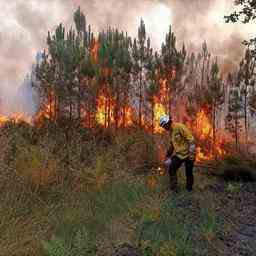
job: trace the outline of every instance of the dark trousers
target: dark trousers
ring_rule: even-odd
[[[186,177],[186,187],[188,191],[191,191],[193,187],[194,179],[193,173],[194,161],[193,161],[188,158],[182,160],[176,156],[174,156],[173,155],[171,164],[169,167],[170,182],[170,186],[171,190],[177,190],[177,183],[178,185],[177,178],[177,171],[181,166],[184,162],[185,165]]]

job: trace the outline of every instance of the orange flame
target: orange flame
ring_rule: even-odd
[[[198,146],[197,149],[197,156],[196,160],[198,161],[213,160],[217,155],[217,157],[221,157],[225,155],[226,153],[224,149],[222,148],[223,144],[223,142],[221,138],[215,138],[215,144],[214,142],[213,127],[211,122],[207,114],[207,110],[203,109],[197,113],[196,120],[196,133],[200,143],[202,143],[208,146],[207,148]],[[210,143],[211,144],[211,148],[209,150],[209,148]]]
[[[160,119],[161,116],[166,114],[166,110],[163,104],[159,103],[155,103],[154,106],[154,132],[157,133],[162,133],[163,131],[164,130],[160,127],[159,123]]]
[[[107,127],[114,122],[114,105],[112,100],[110,96],[107,95],[104,91],[105,90],[101,90],[97,99],[97,106],[96,119],[97,123],[103,126]]]
[[[200,139],[205,139],[210,137],[211,139],[213,136],[213,129],[209,119],[207,115],[205,110],[202,110],[197,113],[196,122],[197,133],[200,135]]]
[[[8,116],[6,115],[0,115],[0,127],[4,126],[7,122],[11,122],[18,123],[22,122],[31,123],[31,117],[25,115],[21,113],[14,113]]]
[[[35,115],[33,119],[34,119],[34,123],[39,126],[40,126],[44,119],[49,119],[49,120],[54,118],[56,113],[55,112],[55,104],[56,106],[55,100],[55,96],[53,91],[51,92],[50,92],[48,96],[47,103],[46,103],[41,106],[41,110]]]
[[[153,110],[154,114],[153,127],[154,125],[154,133],[162,133],[163,131],[159,124],[160,118],[161,116],[166,114],[167,113],[165,103],[166,102],[167,88],[166,84],[167,80],[165,79],[161,79],[159,80],[160,88],[158,95],[153,97],[154,106]]]
[[[98,61],[98,57],[99,53],[100,43],[97,41],[95,41],[91,49],[91,57],[94,64],[96,64]]]
[[[128,127],[133,125],[133,109],[129,106],[125,106],[123,107],[121,112],[118,113],[118,120],[115,116],[115,112],[117,103],[116,102],[107,91],[106,89],[102,89],[99,93],[97,100],[96,122],[100,125],[106,127],[108,127],[112,125],[117,124],[117,127]]]

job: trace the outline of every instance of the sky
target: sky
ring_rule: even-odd
[[[153,46],[158,50],[171,24],[179,45],[184,42],[189,50],[198,51],[203,41],[206,40],[213,55],[218,56],[224,70],[229,70],[239,62],[244,50],[241,44],[243,40],[254,36],[253,24],[242,25],[238,24],[225,24],[223,16],[230,13],[233,5],[231,0],[121,0],[13,0],[9,1],[0,0],[0,67],[0,96],[2,105],[9,111],[14,111],[27,100],[32,98],[30,94],[23,99],[18,92],[23,84],[25,76],[30,72],[31,66],[35,59],[36,53],[46,47],[46,37],[48,31],[53,31],[60,22],[70,27],[72,23],[73,12],[80,6],[87,18],[87,22],[92,25],[92,29],[96,32],[105,28],[109,25],[125,30],[132,36],[136,36],[139,23],[141,18],[145,20],[147,32],[151,36]],[[17,99],[18,94],[21,99]]]

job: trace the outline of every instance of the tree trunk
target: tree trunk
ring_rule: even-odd
[[[139,125],[141,128],[142,124],[142,68],[140,68],[139,81]]]
[[[169,116],[172,116],[172,112],[171,114],[172,108],[172,98],[171,91],[172,93],[171,88],[171,84],[169,81],[169,85],[168,88],[169,86],[168,91],[168,110]]]
[[[50,111],[49,115],[49,119],[52,120],[52,94],[50,91],[49,98],[49,113]]]
[[[69,102],[69,119],[71,123],[72,120],[72,99],[70,95]]]
[[[120,94],[119,87],[117,89],[116,95],[117,93],[116,98],[115,107],[114,105],[115,109],[114,118],[115,120],[115,127],[116,131],[118,129],[119,115],[119,107],[120,103],[119,105],[120,98]]]
[[[77,107],[78,119],[80,123],[81,121],[81,83],[79,79],[78,90],[78,100],[77,98],[78,102]]]
[[[245,89],[244,102],[244,119],[245,135],[245,139],[246,151],[248,151],[248,123],[247,108],[247,93],[248,85],[248,81],[246,81]]]
[[[217,156],[216,155],[216,102],[214,102],[213,107],[213,141],[212,150],[215,160]]]
[[[151,104],[151,108],[152,122],[152,135],[154,132],[154,100],[152,96]]]
[[[235,132],[236,146],[236,152],[239,152],[239,134],[238,136],[239,131],[237,130],[239,129],[238,125],[239,127],[238,122],[238,115],[236,112],[235,119]]]

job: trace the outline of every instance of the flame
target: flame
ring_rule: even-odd
[[[95,41],[91,49],[91,57],[94,64],[96,64],[98,61],[98,57],[99,53],[100,43],[97,41]]]
[[[213,160],[217,155],[217,157],[221,157],[225,155],[226,153],[224,149],[223,148],[224,141],[220,138],[215,138],[215,144],[214,142],[213,127],[207,113],[207,109],[202,109],[197,113],[196,120],[196,131],[195,131],[198,138],[200,144],[204,144],[206,146],[202,147],[203,146],[198,146],[196,151],[197,155],[196,160],[198,161]],[[209,145],[211,145],[211,148],[209,148]]]
[[[205,110],[202,110],[197,113],[196,121],[197,133],[199,133],[200,137],[200,139],[205,139],[210,137],[211,139],[213,136],[213,129],[209,119],[207,115]]]
[[[163,133],[163,129],[161,128],[159,124],[160,118],[161,116],[166,114],[166,104],[168,92],[167,86],[166,84],[167,80],[165,79],[160,78],[159,81],[160,87],[158,95],[153,97],[154,106],[153,110],[154,114],[153,127],[154,125],[154,133]]]
[[[129,127],[133,125],[133,109],[129,106],[125,106],[124,111],[123,109],[124,113],[122,114],[125,114],[125,127]]]
[[[6,115],[1,115],[0,113],[0,127],[4,126],[7,122],[11,122],[18,123],[22,122],[31,123],[31,117],[27,116],[22,113],[14,113],[8,116]]]
[[[41,110],[35,115],[33,119],[34,119],[34,123],[38,126],[40,126],[44,119],[46,119],[50,120],[54,118],[55,118],[56,113],[55,112],[55,105],[56,107],[55,99],[55,95],[53,91],[51,91],[48,96],[47,98],[47,102],[41,106]]]
[[[97,101],[97,106],[96,119],[97,123],[103,126],[107,127],[111,124],[114,123],[114,104],[110,96],[106,94],[105,90],[101,90],[98,96]]]
[[[154,108],[154,132],[157,133],[162,133],[163,131],[163,130],[160,126],[159,124],[160,118],[163,114],[164,116],[166,112],[164,105],[160,103],[155,103]]]
[[[133,125],[133,111],[132,107],[128,106],[129,105],[123,107],[122,109],[118,114],[118,120],[116,120],[115,116],[116,102],[107,91],[106,89],[102,89],[99,93],[97,99],[97,101],[96,122],[100,125],[106,127],[106,128],[117,123],[117,126],[120,127],[125,126],[123,127],[128,127]]]

